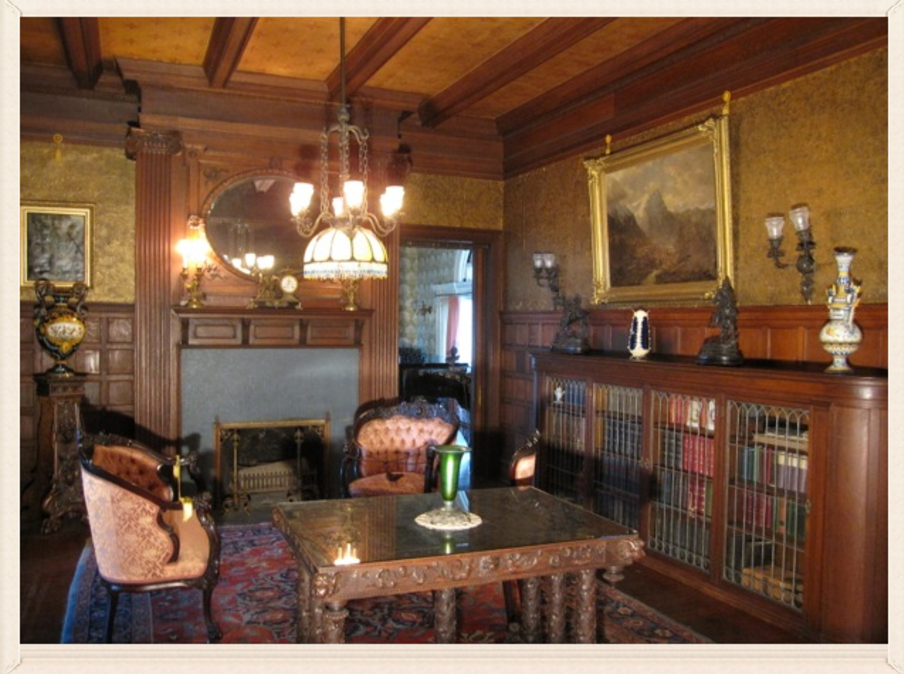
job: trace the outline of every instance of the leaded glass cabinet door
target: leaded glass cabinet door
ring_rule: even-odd
[[[796,611],[802,611],[805,592],[805,546],[810,508],[808,481],[810,452],[808,409],[728,401],[728,419],[730,426],[726,480],[726,513],[724,563],[721,576],[724,580],[770,601]]]
[[[712,528],[713,480],[715,465],[715,399],[654,390],[652,394],[653,415],[652,464],[650,491],[649,549],[700,570],[709,571],[711,563],[710,541]]]
[[[644,473],[642,464],[643,454],[643,389],[600,384],[593,384],[593,412],[592,480],[593,508],[596,513],[629,527],[639,529],[641,483]]]
[[[541,488],[554,495],[584,506],[586,413],[587,385],[585,381],[556,376],[544,376],[542,380],[543,420],[543,447],[538,468]]]

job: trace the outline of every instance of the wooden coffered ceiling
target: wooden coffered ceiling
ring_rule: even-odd
[[[416,171],[505,178],[599,146],[604,135],[623,136],[717,104],[724,90],[736,98],[887,44],[886,18],[849,18],[509,17],[350,17],[346,23],[346,94],[353,107],[366,107],[376,136],[400,137],[411,146]],[[325,109],[340,99],[338,18],[28,17],[20,19],[22,137],[43,137],[68,125],[70,135],[89,143],[124,136],[126,124],[163,125],[173,120],[206,117],[206,129],[243,122],[272,130],[322,126]],[[60,104],[62,95],[77,103]]]

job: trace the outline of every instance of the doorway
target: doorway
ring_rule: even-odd
[[[501,299],[499,279],[502,273],[501,232],[411,225],[402,225],[400,240],[399,336],[400,358],[400,395],[404,392],[402,377],[406,368],[405,359],[422,359],[422,363],[467,375],[467,400],[474,480],[495,479],[501,445],[498,438],[500,401],[498,387],[490,384],[499,380],[499,360],[498,315]]]

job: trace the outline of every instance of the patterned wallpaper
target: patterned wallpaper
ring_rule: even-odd
[[[735,254],[735,289],[739,305],[791,305],[804,303],[799,291],[800,277],[792,267],[779,272],[766,256],[768,246],[763,219],[771,212],[787,213],[794,204],[808,203],[810,210],[816,261],[814,304],[824,301],[824,289],[833,281],[836,267],[831,250],[836,246],[853,246],[859,249],[851,269],[862,282],[864,303],[888,301],[888,50],[882,49],[732,102],[730,120],[732,213]],[[507,263],[506,310],[551,310],[550,291],[537,287],[531,277],[533,251],[554,251],[560,260],[562,292],[582,295],[586,305],[592,295],[591,222],[586,172],[579,156],[509,180],[505,187],[505,236]],[[713,114],[709,112],[628,139],[613,139],[613,152],[687,126]],[[787,221],[784,248],[787,262],[796,259],[793,227]],[[601,156],[602,148],[585,156]]]
[[[132,303],[135,299],[135,164],[126,158],[123,149],[66,144],[64,140],[58,162],[55,156],[56,145],[49,138],[47,143],[22,142],[20,152],[20,200],[25,201],[94,204],[92,259],[92,280],[87,300],[89,308],[92,301]],[[20,299],[34,301],[33,289],[20,289]]]
[[[420,348],[433,363],[440,354],[436,354],[435,325],[435,313],[418,314],[418,309],[425,305],[432,308],[434,295],[431,285],[454,282],[455,263],[457,250],[402,247],[400,258],[400,310],[399,322],[400,346],[414,346]]]

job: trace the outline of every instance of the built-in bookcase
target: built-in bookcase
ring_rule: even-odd
[[[542,487],[547,491],[561,498],[576,503],[581,503],[584,486],[586,402],[587,384],[582,381],[559,377],[549,377],[544,382],[544,396],[546,401],[545,450],[541,456],[542,468]]]
[[[640,521],[640,490],[644,475],[643,460],[643,390],[636,388],[593,384],[593,417],[592,476],[593,511],[626,526],[638,529]]]
[[[805,584],[805,549],[808,513],[811,507],[808,498],[809,448],[809,413],[807,409],[769,406],[728,400],[729,434],[726,479],[726,516],[723,579],[796,611],[802,610]]]
[[[653,423],[652,464],[650,498],[649,548],[680,562],[705,571],[709,570],[711,561],[710,549],[714,470],[715,466],[715,399],[653,390],[652,395],[653,411],[651,417]]]
[[[817,640],[882,642],[887,632],[887,371],[862,369],[850,375],[829,375],[819,365],[759,362],[736,367],[699,366],[691,358],[654,356],[638,361],[610,354],[573,355],[534,353],[536,424],[542,437],[537,486],[638,531],[647,549],[643,563],[742,609]]]

